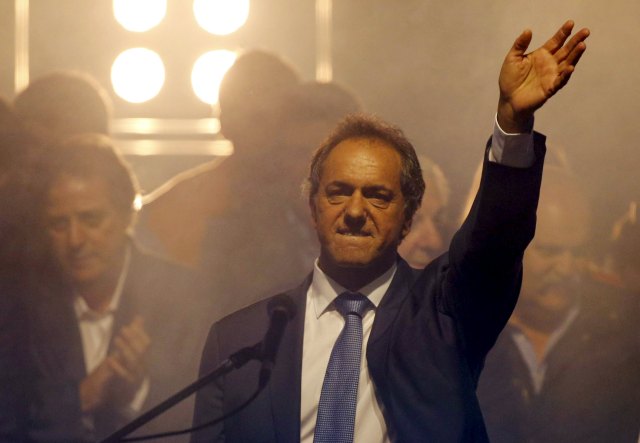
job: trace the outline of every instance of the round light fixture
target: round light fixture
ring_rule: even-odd
[[[167,5],[167,0],[113,0],[113,9],[116,20],[126,29],[133,32],[145,32],[159,24],[166,15]]]
[[[206,53],[199,57],[195,63],[192,70],[191,79],[193,89],[197,97],[204,102],[210,104],[214,104],[218,101],[218,97],[220,84],[227,70],[232,66],[236,59],[237,53],[227,50],[214,50]]]
[[[118,96],[127,101],[133,103],[140,103],[145,102],[155,97],[160,91],[164,83],[165,77],[165,71],[163,62],[159,55],[153,51],[145,48],[132,48],[121,53],[114,62],[111,69],[111,79],[114,90]]]
[[[193,9],[196,20],[200,26],[208,32],[217,35],[226,35],[236,31],[246,23],[249,13],[250,5],[249,0],[194,0]]]

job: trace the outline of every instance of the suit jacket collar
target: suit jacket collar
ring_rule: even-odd
[[[135,241],[130,240],[128,246],[130,253],[130,258],[122,290],[118,308],[115,313],[114,317],[113,332],[115,334],[123,327],[131,323],[136,314],[143,312],[148,312],[150,307],[153,306],[153,294],[149,294],[147,288],[141,287],[140,281],[146,281],[146,279],[140,277],[149,273],[148,259],[146,255],[140,250]],[[148,294],[150,300],[146,300],[141,297],[142,294]],[[146,303],[146,307],[142,305]]]
[[[278,441],[298,441],[300,437],[300,406],[301,388],[300,384],[302,368],[302,351],[306,302],[306,296],[312,277],[310,273],[302,284],[285,294],[292,299],[296,307],[296,313],[287,326],[280,345],[276,364],[273,370],[271,380],[268,386],[272,407],[273,419]]]
[[[398,257],[397,265],[397,269],[390,286],[379,304],[376,314],[370,337],[368,343],[368,347],[375,343],[384,336],[387,330],[393,322],[401,306],[408,295],[418,273],[418,271],[412,269],[402,258]]]
[[[86,374],[84,357],[80,332],[70,298],[63,298],[64,294],[48,294],[32,304],[30,322],[34,330],[30,336],[32,353],[31,354],[41,374],[54,379],[67,379],[78,380],[83,378]]]
[[[311,283],[307,295],[313,297],[311,301],[316,311],[316,318],[323,314],[333,302],[337,296],[348,290],[321,270],[316,261],[312,275]],[[367,297],[375,307],[379,306],[382,299],[390,286],[397,269],[397,264],[394,263],[387,271],[362,287],[357,291]]]
[[[130,241],[130,260],[121,292],[118,309],[115,311],[113,329],[113,334],[116,334],[124,326],[130,323],[137,312],[140,312],[138,302],[135,298],[136,291],[134,287],[135,276],[139,271],[141,256],[141,252],[136,248],[134,243]]]

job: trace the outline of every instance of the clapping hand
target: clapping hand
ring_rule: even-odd
[[[138,315],[131,323],[123,327],[113,339],[114,350],[106,359],[111,369],[115,374],[114,387],[114,394],[118,403],[122,402],[127,403],[131,400],[141,385],[147,374],[147,355],[151,341],[144,328],[143,319]]]
[[[151,341],[144,328],[143,319],[138,316],[129,324],[123,327],[113,339],[113,349],[101,363],[80,382],[80,396],[82,412],[90,412],[102,406],[112,398],[120,407],[129,403],[134,397],[147,374],[146,359]]]

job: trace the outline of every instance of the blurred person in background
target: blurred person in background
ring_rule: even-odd
[[[624,287],[633,293],[636,299],[640,296],[640,224],[638,221],[638,203],[635,201],[630,202],[627,211],[616,222],[612,230],[612,241],[610,249],[613,270],[620,277],[621,283]]]
[[[0,259],[2,263],[1,272],[8,276],[21,271],[32,252],[32,248],[37,247],[36,242],[27,242],[28,238],[33,231],[35,219],[35,204],[33,200],[33,188],[39,174],[39,167],[42,162],[45,144],[43,140],[26,130],[12,110],[11,106],[7,102],[0,100],[0,205],[2,209],[0,213]]]
[[[61,140],[72,135],[83,133],[98,133],[106,135],[110,134],[110,122],[112,114],[112,104],[109,96],[105,89],[89,74],[77,71],[57,71],[33,79],[28,86],[15,97],[13,105],[17,118],[31,130],[42,135],[45,139],[52,139]]]
[[[44,253],[39,240],[36,220],[35,185],[42,173],[40,162],[46,150],[41,140],[24,129],[13,112],[9,103],[0,98],[0,384],[0,442],[20,442],[25,440],[24,431],[27,425],[29,403],[30,369],[27,356],[28,318],[27,309],[33,292],[35,279],[38,275],[38,264]]]
[[[524,274],[520,298],[506,328],[487,357],[477,391],[491,441],[497,443],[549,442],[636,442],[640,419],[640,392],[636,387],[640,372],[637,332],[624,307],[625,294],[619,288],[594,280],[585,264],[584,253],[592,236],[590,204],[575,176],[564,167],[546,166],[537,213],[538,217],[536,235],[524,256]]]
[[[275,54],[260,50],[250,50],[240,55],[225,75],[220,86],[219,99],[221,132],[233,145],[233,153],[222,161],[217,159],[186,171],[179,174],[144,197],[144,204],[136,236],[149,248],[185,265],[202,270],[206,268],[203,264],[203,242],[209,231],[219,229],[211,224],[218,217],[236,209],[247,201],[265,193],[269,183],[263,180],[263,172],[269,165],[269,159],[276,148],[275,139],[278,129],[276,123],[279,107],[286,91],[299,83],[299,74],[291,64]]]
[[[22,205],[22,210],[37,210],[32,189],[47,165],[53,154],[47,151],[71,136],[84,133],[96,133],[108,135],[112,111],[112,103],[106,90],[89,73],[68,70],[53,72],[33,79],[28,86],[18,93],[11,104],[4,106],[10,113],[2,130],[5,138],[19,137],[23,142],[13,143],[12,149],[19,154],[15,157],[22,159],[20,165],[12,166],[11,162],[4,165],[16,177],[20,176],[24,184],[16,193],[28,194],[30,203]],[[25,218],[30,226],[29,236],[38,236],[39,230],[33,226],[37,224],[37,217],[31,214]],[[32,168],[39,168],[37,173],[26,171],[25,164]],[[38,251],[30,250],[26,255],[37,255]],[[40,244],[39,239],[29,243],[33,245]]]
[[[213,315],[204,287],[191,271],[141,251],[129,236],[135,217],[133,203],[138,191],[135,177],[107,137],[100,134],[84,134],[70,138],[52,150],[42,182],[39,221],[47,246],[49,272],[39,281],[40,291],[29,307],[28,350],[32,366],[28,437],[34,441],[61,442],[89,442],[106,436],[149,407],[153,406],[195,379],[198,355],[206,328]],[[148,430],[164,430],[187,426],[192,404],[187,401],[166,414],[158,424],[161,428],[144,428]]]
[[[428,192],[425,192],[421,205],[414,216],[411,229],[398,248],[398,252],[402,258],[406,260],[412,268],[419,269],[423,268],[445,251],[448,243],[445,239],[446,231],[446,212],[450,194],[450,190],[447,179],[439,166],[426,156],[419,156],[424,180],[427,184]]]

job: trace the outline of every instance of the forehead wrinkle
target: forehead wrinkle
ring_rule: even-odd
[[[118,212],[108,188],[106,181],[101,177],[85,178],[64,174],[54,181],[49,190],[45,210],[45,214],[50,216],[69,215],[73,215],[77,216],[89,213],[114,211],[114,214]]]
[[[399,187],[401,183],[401,160],[397,151],[385,143],[376,139],[366,139],[356,138],[344,140],[332,150],[325,162],[322,179],[331,178],[330,183],[341,182],[349,184],[356,183],[361,187],[370,186],[384,187],[387,191],[395,185]],[[389,165],[380,158],[369,154],[375,151],[386,151],[388,161],[392,156],[398,168],[393,172],[389,170]],[[337,157],[342,157],[342,161],[338,163]],[[360,144],[352,145],[353,141]],[[346,156],[345,151],[350,153]]]

